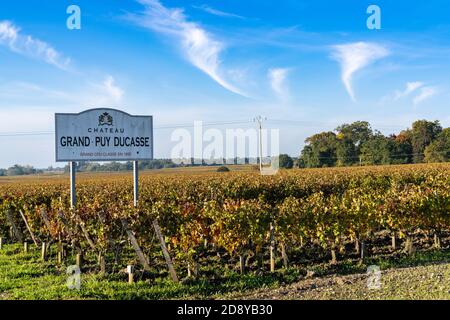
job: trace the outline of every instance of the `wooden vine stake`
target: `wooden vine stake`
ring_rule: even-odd
[[[153,220],[153,225],[155,232],[158,237],[162,251],[172,279],[174,282],[178,282],[178,278],[172,262],[171,258],[167,249],[166,244],[159,225],[157,221],[158,220]]]
[[[19,242],[23,242],[23,235],[20,229],[19,229],[14,221],[14,219],[11,210],[7,210],[6,215],[8,224],[11,226],[12,230],[13,237]]]
[[[239,255],[239,261],[240,273],[243,274],[245,273],[245,262],[244,255]]]
[[[133,233],[128,227],[128,223],[125,219],[121,219],[121,221],[122,225],[126,232],[129,240],[130,240],[131,244],[133,247],[140,262],[144,268],[144,269],[148,271],[150,270],[150,266],[147,260],[136,239],[136,238]]]
[[[98,261],[100,268],[100,273],[101,275],[105,275],[106,273],[106,263],[105,256],[101,253],[99,253],[98,257]]]
[[[270,272],[274,272],[275,270],[275,236],[274,234],[275,232],[273,223],[270,223]]]
[[[331,264],[337,264],[337,261],[336,250],[334,246],[331,250]]]
[[[40,211],[40,214],[44,223],[47,228],[50,233],[51,231],[51,227],[50,222],[46,211],[43,207]]]
[[[414,251],[413,237],[411,235],[407,235],[405,245],[405,247],[404,251],[409,255],[413,255]]]
[[[358,256],[360,253],[360,242],[358,238],[356,238],[355,241],[355,251]]]
[[[0,237],[0,251],[2,249],[3,245],[3,238]]]
[[[191,264],[189,261],[188,264],[188,277],[194,276],[193,277],[197,278],[199,274],[199,264],[195,261]]]
[[[39,245],[35,237],[33,232],[32,231],[24,214],[21,209],[19,212],[25,224],[27,229],[30,234],[31,237],[33,241],[37,248]]]
[[[76,264],[81,270],[82,264],[82,254],[80,253],[79,252],[76,256]]]
[[[393,250],[396,250],[396,238],[395,233],[396,232],[392,233],[391,240],[391,245]]]
[[[286,247],[285,243],[282,243],[281,246],[281,253],[283,261],[284,268],[288,269],[289,259],[286,251]]]
[[[434,235],[434,247],[438,249],[441,248],[441,244],[439,235],[436,232]]]
[[[81,229],[84,236],[92,250],[94,250],[95,252],[96,248],[95,245],[93,241],[90,237],[89,234],[86,229],[84,223],[81,219],[81,218],[77,216],[76,219]]]
[[[133,284],[134,282],[133,265],[128,265],[127,268],[128,278],[128,282],[129,284]]]
[[[46,261],[47,257],[47,246],[45,242],[42,242],[41,249],[41,257],[42,261]]]
[[[24,253],[28,253],[28,242],[25,241],[24,244]]]
[[[361,255],[361,260],[364,260],[366,258],[367,254],[367,250],[365,241],[361,241],[361,251],[360,249]]]
[[[64,251],[62,242],[60,241],[62,240],[59,240],[57,246],[57,262],[58,264],[62,264],[63,256],[63,251]]]

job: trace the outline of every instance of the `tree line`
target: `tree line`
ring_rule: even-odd
[[[104,172],[125,171],[133,170],[133,164],[131,161],[123,162],[118,162],[116,161],[104,163],[82,161],[77,163],[77,171],[82,172]],[[17,164],[7,169],[0,169],[0,176],[14,176],[60,172],[69,172],[69,165],[67,165],[63,168],[57,168],[49,167],[46,169],[37,169],[29,165],[25,165],[25,166]],[[155,169],[170,168],[179,166],[169,159],[153,159],[155,160],[139,161],[139,169],[143,170],[148,169]]]
[[[42,173],[43,171],[44,170],[33,168],[35,167],[27,165],[23,166],[17,164],[13,166],[6,169],[1,169],[0,167],[0,176],[10,176],[25,175]]]
[[[119,162],[115,161],[103,163],[85,161],[81,161],[77,163],[77,171],[82,172],[103,172],[126,171],[133,170],[133,161]],[[155,159],[151,160],[139,161],[138,165],[140,170],[151,169],[173,168],[179,166],[169,159]],[[65,172],[69,172],[69,165],[66,165],[64,169]]]
[[[353,123],[340,125],[334,131],[322,132],[308,137],[305,141],[305,145],[298,160],[298,166],[306,168],[361,165],[374,165],[403,164],[429,162],[447,162],[450,158],[450,128],[443,129],[439,121],[418,120],[413,123],[411,127],[396,134],[385,136],[380,131],[372,129],[368,121],[357,121]]]

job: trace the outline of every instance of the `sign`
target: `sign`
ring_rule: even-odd
[[[153,120],[152,116],[134,116],[119,110],[104,108],[85,110],[80,113],[55,113],[56,162],[79,161],[118,161],[141,160],[149,160],[153,158]]]

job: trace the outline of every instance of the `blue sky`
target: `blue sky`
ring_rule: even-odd
[[[417,119],[440,120],[444,126],[450,126],[450,2],[444,0],[412,1],[350,0],[346,1],[294,0],[277,1],[261,0],[194,1],[154,0],[70,0],[2,1],[0,10],[0,168],[19,163],[43,167],[54,165],[53,114],[57,112],[77,112],[94,107],[116,107],[132,113],[153,115],[155,124],[155,157],[169,157],[173,144],[170,140],[171,128],[164,127],[202,120],[206,122],[241,121],[240,128],[255,126],[250,120],[260,114],[268,118],[266,126],[280,129],[280,152],[298,155],[306,137],[321,130],[332,130],[339,124],[359,120],[371,121],[373,127],[387,134],[404,129]],[[81,30],[68,30],[66,8],[73,3],[81,8]],[[369,30],[366,25],[367,9],[373,3],[381,8],[381,30]],[[40,132],[35,135],[17,135],[18,132]]]

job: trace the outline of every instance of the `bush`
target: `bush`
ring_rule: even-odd
[[[225,166],[221,166],[215,171],[220,172],[228,172],[231,170],[227,167]]]
[[[285,154],[280,154],[279,159],[279,167],[282,168],[291,169],[293,166],[293,160],[289,155]]]

